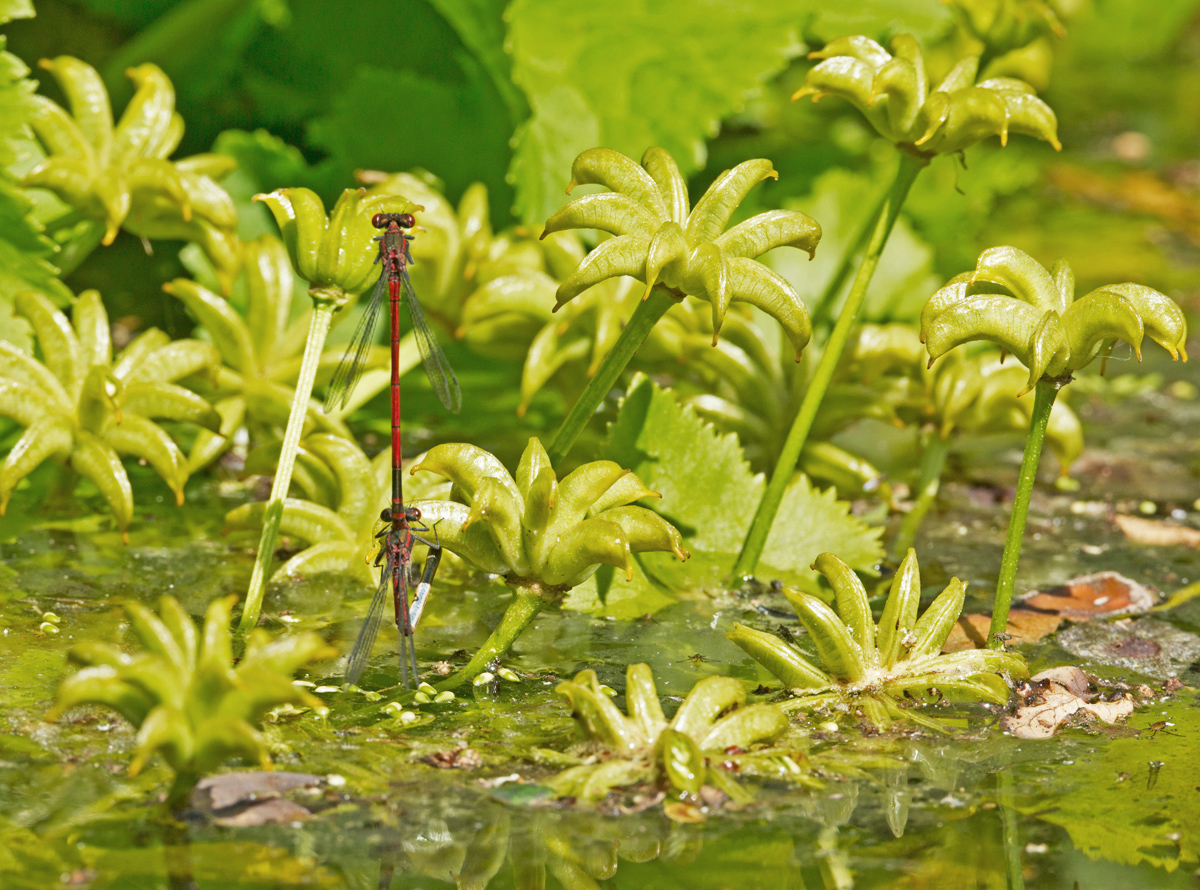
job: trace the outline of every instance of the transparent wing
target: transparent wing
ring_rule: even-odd
[[[377,637],[391,585],[393,555],[388,554],[377,589],[372,600],[366,617],[354,644],[348,659],[344,676],[344,686],[356,685],[362,674],[370,655]]]
[[[457,414],[461,409],[461,390],[456,377],[427,322],[405,268],[401,267],[400,271],[401,285],[406,297],[406,303],[412,321],[414,337],[427,375],[437,396],[447,410]]]
[[[346,405],[350,395],[362,374],[367,352],[374,343],[375,333],[384,300],[388,292],[386,274],[381,274],[372,291],[368,305],[351,339],[343,358],[336,368],[325,397],[323,409],[328,414]]]

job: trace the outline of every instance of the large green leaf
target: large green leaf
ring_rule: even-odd
[[[515,0],[509,8],[510,45],[513,56],[513,78],[527,95],[533,116],[518,131],[511,173],[517,192],[517,216],[527,222],[538,222],[560,207],[573,158],[582,150],[601,144],[639,158],[647,147],[658,145],[671,152],[685,173],[704,165],[704,140],[715,133],[722,118],[740,109],[750,91],[778,72],[799,49],[799,30],[805,5],[781,4],[767,0],[730,4],[704,0],[646,3],[635,0],[612,0],[603,4],[565,3],[558,0]]]
[[[645,502],[679,528],[693,557],[683,564],[661,554],[641,554],[641,564],[652,578],[672,586],[719,584],[727,578],[765,485],[761,474],[753,476],[734,435],[719,433],[643,375],[636,376],[604,444],[604,456],[632,469],[652,489],[663,494],[662,500]],[[808,566],[820,552],[831,551],[857,570],[871,572],[881,555],[880,529],[868,527],[849,514],[849,504],[837,501],[833,490],[818,492],[804,476],[798,476],[788,488],[756,574],[815,589],[816,575]]]
[[[526,222],[539,222],[561,206],[572,160],[580,151],[600,144],[639,158],[648,146],[662,146],[674,156],[685,175],[705,165],[707,140],[717,133],[721,120],[741,111],[750,97],[805,49],[799,37],[820,43],[847,33],[865,33],[884,38],[903,29],[925,40],[946,31],[952,21],[949,11],[936,0],[880,0],[835,4],[811,0],[789,3],[755,0],[732,4],[711,0],[614,0],[601,4],[564,3],[557,0],[513,0],[508,13],[512,77],[528,98],[533,116],[517,131],[511,175],[517,190],[516,215]]]
[[[511,59],[505,50],[505,31],[504,14],[508,0],[428,0],[454,29],[465,46],[472,51],[504,102],[514,125],[526,117],[529,109],[523,95],[512,82]]]

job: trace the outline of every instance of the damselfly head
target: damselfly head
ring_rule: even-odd
[[[412,214],[406,213],[377,213],[372,218],[372,225],[377,228],[382,229],[387,229],[393,222],[402,228],[412,228],[415,224],[415,220]]]

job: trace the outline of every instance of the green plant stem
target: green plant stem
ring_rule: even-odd
[[[483,671],[491,661],[507,652],[518,637],[532,621],[549,603],[541,591],[527,588],[517,588],[514,599],[505,612],[500,623],[464,668],[435,686],[438,691],[457,688]]]
[[[941,436],[937,429],[929,430],[923,451],[920,473],[913,506],[901,523],[889,552],[890,559],[898,563],[912,546],[920,527],[936,500],[949,449],[949,440]]]
[[[257,555],[238,629],[239,634],[246,634],[257,625],[260,616],[268,569],[274,553],[278,531],[309,404],[316,373],[337,304],[333,301],[314,299],[314,309],[311,316],[308,336],[276,472],[274,478]]]
[[[748,576],[754,571],[762,554],[770,529],[851,331],[856,322],[872,277],[905,198],[916,177],[928,161],[906,153],[900,153],[899,165],[893,182],[879,212],[856,278],[809,385],[751,525],[733,571],[735,577]]]
[[[891,187],[881,190],[870,212],[863,217],[858,230],[842,255],[835,271],[813,309],[811,316],[811,323],[814,331],[825,326],[828,321],[837,297],[849,276],[854,258],[864,250],[875,227],[877,221],[891,192]]]
[[[552,465],[556,466],[563,460],[590,419],[611,390],[633,356],[655,325],[676,301],[666,289],[655,286],[648,298],[639,303],[614,345],[561,424],[548,450]]]
[[[1013,806],[1013,782],[1011,770],[1007,765],[996,773],[999,787],[999,806],[1002,823],[1004,847],[1009,890],[1025,890],[1017,814]]]
[[[201,777],[198,773],[189,769],[184,769],[175,774],[167,796],[166,804],[171,814],[177,814],[187,809],[190,805],[190,798],[192,791]]]
[[[1003,647],[1003,635],[1006,630],[1025,525],[1048,420],[1062,381],[1042,378],[1036,385],[1034,404],[1018,479],[993,607],[993,611],[987,648],[998,649]]]
[[[193,877],[193,864],[187,825],[172,818],[163,828],[162,844],[168,880],[168,890],[197,890],[198,886]],[[188,790],[190,794],[191,785],[195,785],[196,777],[192,777]]]

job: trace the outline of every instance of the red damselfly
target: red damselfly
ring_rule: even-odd
[[[399,348],[401,338],[399,305],[403,294],[421,359],[435,393],[446,408],[456,413],[461,409],[461,391],[455,375],[427,323],[406,269],[412,261],[409,246],[415,221],[411,214],[379,213],[372,218],[372,224],[384,233],[374,239],[380,246],[375,262],[383,268],[345,355],[335,371],[324,403],[327,413],[345,405],[362,372],[365,356],[372,344],[386,294],[390,305],[391,335],[391,360],[392,480],[391,507],[383,513],[390,525],[378,562],[381,568],[381,579],[368,618],[352,652],[346,675],[346,683],[354,683],[360,675],[378,630],[379,617],[375,617],[375,628],[369,627],[377,602],[380,608],[390,579],[393,592],[402,682],[409,686],[409,664],[415,681],[417,672],[412,634],[415,626],[407,598],[408,569],[414,540],[431,545],[422,583],[426,595],[440,556],[440,547],[411,533],[410,521],[419,521],[419,514],[403,507]],[[419,587],[418,594],[421,609],[425,603]],[[423,525],[417,531],[429,531]]]
[[[346,687],[357,684],[369,658],[382,621],[389,588],[392,592],[395,613],[404,615],[404,621],[397,621],[398,640],[402,683],[408,687],[410,665],[414,684],[419,676],[412,637],[419,622],[443,552],[435,530],[422,523],[420,511],[413,507],[405,507],[399,538],[390,508],[383,510],[379,519],[387,525],[378,535],[380,546],[375,562],[381,569],[380,581],[348,660],[344,676]],[[426,544],[430,549],[411,605],[407,603],[408,576],[413,547],[418,543]],[[433,541],[423,536],[432,531]]]

